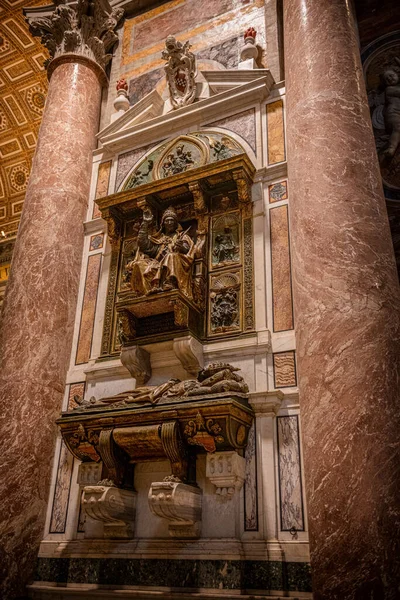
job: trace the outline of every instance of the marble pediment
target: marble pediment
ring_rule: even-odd
[[[269,96],[274,85],[274,81],[269,70],[263,69],[256,69],[251,71],[239,70],[202,71],[203,82],[201,96],[189,105],[165,113],[165,101],[156,90],[152,91],[96,135],[102,147],[101,152],[105,151],[110,154],[128,149],[135,146],[146,145],[181,133],[183,128],[187,130],[197,126],[201,123],[208,122],[222,118],[236,109],[241,112],[246,106],[250,106],[263,101]]]

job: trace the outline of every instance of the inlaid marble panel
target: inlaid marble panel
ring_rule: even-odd
[[[293,310],[292,297],[289,234],[288,211],[287,204],[270,210],[271,261],[272,265],[273,309],[273,328],[275,332],[293,329]]]
[[[269,193],[269,202],[272,203],[287,200],[288,197],[287,180],[279,182],[270,185],[268,189]]]
[[[304,514],[302,492],[299,428],[298,415],[277,417],[278,439],[279,473],[280,503],[281,525],[281,531],[288,531],[293,528],[299,531],[304,531]]]
[[[98,176],[96,187],[95,198],[96,199],[107,196],[111,169],[111,161],[107,161],[99,165]],[[93,209],[93,213],[92,217],[93,219],[101,216],[100,210],[95,202]]]
[[[82,584],[137,586],[156,586],[180,588],[184,591],[190,591],[190,588],[203,588],[225,590],[220,593],[228,598],[232,597],[230,590],[236,595],[241,589],[262,590],[274,590],[298,592],[311,592],[310,564],[305,562],[295,562],[243,560],[159,559],[117,558],[119,559],[78,557],[72,558],[52,558],[38,557],[35,580],[66,584]]]
[[[256,424],[254,420],[249,432],[248,441],[245,452],[245,460],[246,458],[245,469],[244,498],[245,531],[258,531],[258,514],[257,491],[257,471],[256,448]]]
[[[284,128],[283,105],[282,99],[267,105],[267,129],[268,151],[268,164],[273,164],[281,162],[285,160],[285,151]]]
[[[68,405],[67,409],[68,411],[72,410],[78,406],[77,398],[79,401],[83,400],[85,391],[85,382],[78,383],[70,384],[68,395]]]
[[[233,69],[238,66],[239,52],[242,39],[241,37],[236,36],[227,40],[226,40],[221,43],[217,43],[201,51],[196,54],[197,61],[200,62],[205,59],[210,60],[214,60],[224,65],[226,69]]]
[[[295,357],[295,351],[293,351],[274,353],[273,358],[275,388],[281,388],[295,386],[297,385]]]
[[[50,527],[49,532],[52,533],[64,533],[66,524],[68,509],[68,505],[73,465],[74,459],[72,455],[67,449],[63,441],[60,450],[56,482],[52,508]]]
[[[249,109],[249,110],[241,112],[235,115],[210,123],[208,126],[225,128],[236,133],[246,140],[255,153],[256,151],[256,137],[255,114],[255,109]]]
[[[102,248],[104,243],[104,234],[102,233],[91,236],[90,240],[90,244],[89,251],[92,251],[97,250]]]
[[[83,302],[76,360],[76,364],[81,364],[89,361],[90,356],[94,323],[98,286],[102,256],[101,253],[91,255],[88,259],[84,296]]]
[[[133,43],[133,51],[140,51],[149,44],[149,42],[153,44],[158,41],[164,41],[168,35],[176,35],[177,30],[182,31],[188,30],[205,22],[209,19],[217,16],[230,10],[232,6],[232,0],[202,0],[202,3],[197,0],[185,0],[187,1],[173,6],[171,10],[156,16],[152,19],[147,21],[138,22],[135,28],[135,35]]]

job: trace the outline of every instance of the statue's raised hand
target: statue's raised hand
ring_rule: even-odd
[[[153,215],[150,209],[145,209],[143,213],[143,221],[147,223],[151,223],[153,220]]]

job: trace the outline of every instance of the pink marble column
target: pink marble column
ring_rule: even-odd
[[[39,544],[43,533],[56,434],[55,420],[60,412],[70,355],[83,245],[83,230],[90,184],[91,156],[98,127],[101,93],[101,88],[96,65],[89,62],[67,62],[60,59],[52,74],[35,156],[26,195],[1,319],[0,342],[1,361],[0,382],[0,404],[1,408],[0,449],[1,462],[0,489],[1,493],[0,530],[2,548],[0,566],[1,598],[13,598],[16,593],[22,594],[24,586],[34,567]]]
[[[392,245],[361,68],[355,23],[349,2],[345,0],[284,0],[285,54],[287,93],[287,125],[293,284],[304,456],[314,594],[315,600],[399,599],[400,571],[400,454],[399,324],[400,314],[399,290]]]

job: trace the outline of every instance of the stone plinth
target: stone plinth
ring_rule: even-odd
[[[55,420],[60,410],[70,355],[83,245],[83,223],[86,212],[90,181],[91,157],[98,125],[101,91],[99,79],[89,64],[60,63],[52,74],[36,151],[25,200],[3,310],[0,336],[1,370],[0,402],[2,419],[0,442],[2,460],[0,489],[2,498],[0,529],[3,542],[0,580],[3,584],[1,598],[22,594],[25,582],[34,568],[39,543],[43,533],[56,433]]]
[[[399,292],[391,239],[372,132],[360,60],[356,27],[349,3],[338,0],[289,0],[284,3],[287,91],[288,168],[291,191],[290,207],[294,297],[302,427],[309,520],[314,599],[397,598],[400,575],[400,494],[399,475],[400,447],[398,443],[399,420]]]

